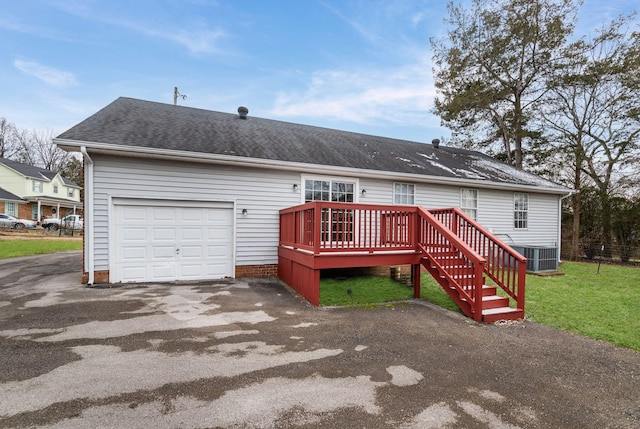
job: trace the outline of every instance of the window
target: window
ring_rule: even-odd
[[[42,181],[34,180],[32,182],[32,191],[36,193],[42,193],[43,191],[43,185]]]
[[[356,184],[352,182],[333,180],[316,180],[310,179],[305,181],[305,202],[319,201],[345,202],[350,203],[354,202]],[[344,242],[348,242],[353,240],[354,225],[354,211],[346,209],[332,209],[322,209],[322,224],[321,229],[323,241]]]
[[[461,210],[470,217],[474,220],[477,220],[478,200],[478,191],[475,189],[471,189],[461,188],[460,206]]]
[[[18,217],[18,208],[17,203],[5,202],[5,213],[8,215],[15,216],[13,217]]]
[[[38,208],[37,204],[32,204],[31,207],[31,219],[33,220],[40,221],[40,219],[38,219]]]
[[[524,193],[514,193],[514,229],[528,229],[528,194]]]
[[[74,189],[70,188],[68,188],[68,197],[72,197],[73,199],[74,195]]]
[[[58,194],[59,190],[58,184],[53,184],[53,193]]]
[[[354,197],[355,183],[326,180],[305,180],[305,202],[316,201],[352,202],[354,202]]]
[[[399,183],[394,183],[393,194],[393,198],[394,204],[407,205],[413,205],[414,203],[415,186],[413,184]]]

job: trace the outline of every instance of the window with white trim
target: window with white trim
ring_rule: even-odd
[[[17,203],[7,202],[5,202],[5,214],[10,215],[16,217],[18,217],[18,207]]]
[[[305,182],[305,202],[318,201],[350,202],[354,202],[355,192],[355,183],[335,180],[321,180],[307,179]]]
[[[414,205],[415,197],[415,185],[411,184],[403,183],[394,183],[393,192],[393,198],[394,204],[405,205]]]
[[[53,184],[53,193],[58,194],[59,190],[59,188],[58,184]]]
[[[528,194],[524,193],[514,193],[514,229],[528,229],[528,211],[529,201]]]
[[[304,192],[305,202],[318,201],[344,202],[351,203],[355,202],[355,195],[356,183],[341,180],[325,179],[306,179]],[[354,211],[349,209],[326,208],[322,210],[321,217],[322,221],[321,230],[322,241],[345,242],[353,241],[354,227]]]
[[[36,180],[32,180],[32,191],[36,193],[42,193],[43,191],[43,182],[41,181]]]
[[[68,194],[67,192],[68,197],[69,197],[73,198],[75,193],[73,188],[68,188]]]
[[[460,195],[460,209],[466,214],[474,220],[477,220],[478,202],[478,191],[475,189],[462,188]]]

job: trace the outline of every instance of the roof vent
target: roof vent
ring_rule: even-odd
[[[245,106],[241,106],[237,109],[240,119],[246,119],[249,111],[248,108],[244,107]]]
[[[438,147],[439,149],[440,141],[439,139],[433,139],[431,143],[432,143],[433,148],[437,149]]]

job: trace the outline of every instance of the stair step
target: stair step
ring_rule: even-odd
[[[505,307],[499,307],[497,308],[485,309],[482,311],[483,321],[487,323],[495,322],[501,320],[514,320],[521,319],[525,316],[523,310],[517,308]]]
[[[483,296],[482,301],[482,306],[483,310],[486,310],[496,308],[501,308],[508,307],[509,303],[509,298],[503,297],[496,295],[492,295],[490,296]]]

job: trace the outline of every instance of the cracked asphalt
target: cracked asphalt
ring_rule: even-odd
[[[367,308],[313,308],[275,279],[254,279],[182,284],[145,284],[92,288],[80,284],[81,252],[71,252],[0,260],[0,427],[15,428],[426,428],[640,428],[640,353],[529,322],[483,325],[418,300]]]

